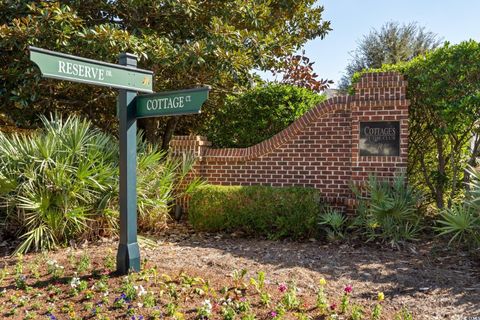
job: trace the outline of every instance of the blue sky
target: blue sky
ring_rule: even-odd
[[[322,0],[318,2],[325,7],[324,18],[331,21],[333,30],[322,40],[318,39],[308,42],[305,46],[306,54],[314,63],[315,72],[323,78],[327,78],[336,81],[332,87],[335,87],[341,77],[350,58],[350,52],[356,48],[359,40],[373,29],[380,29],[383,24],[389,21],[397,21],[401,23],[406,23],[414,21],[425,27],[425,30],[434,32],[445,41],[456,43],[470,39],[480,41],[480,0],[368,0]],[[262,73],[262,77],[272,80],[271,76]]]

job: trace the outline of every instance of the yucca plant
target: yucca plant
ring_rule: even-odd
[[[357,214],[354,225],[363,230],[363,234],[367,237],[367,240],[379,240],[385,242],[389,242],[393,247],[404,241],[415,240],[421,228],[421,223],[422,217],[418,210],[421,199],[421,195],[407,184],[403,175],[394,177],[393,181],[381,180],[371,175],[363,189],[352,188],[358,200]]]
[[[107,236],[114,234],[118,228],[118,143],[113,137],[92,126],[91,122],[75,117],[62,118],[54,115],[51,120],[42,116],[43,129],[29,135],[14,134],[9,136],[0,132],[0,209],[3,214],[8,230],[15,232],[22,241],[16,251],[22,252],[47,249],[66,244],[71,240],[90,239],[100,235]],[[186,163],[181,159],[168,158],[167,154],[148,144],[139,143],[137,178],[139,227],[148,230],[163,227],[168,215],[169,207],[177,195],[173,192],[193,163],[193,160]]]

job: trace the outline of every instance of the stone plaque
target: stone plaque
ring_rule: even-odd
[[[400,125],[399,121],[380,121],[376,122],[360,122],[360,139],[359,144],[360,152],[360,156],[399,156],[400,152]]]

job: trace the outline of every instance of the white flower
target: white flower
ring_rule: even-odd
[[[47,263],[49,265],[54,266],[58,265],[57,261],[53,259],[52,260],[48,260]]]
[[[209,313],[210,313],[212,309],[212,305],[210,300],[206,299],[208,300],[204,300],[203,305],[203,306],[206,312],[207,311]]]
[[[142,285],[138,286],[134,286],[135,290],[137,291],[139,297],[140,296],[145,295],[147,292]]]
[[[80,283],[80,279],[77,277],[73,277],[70,283],[70,285],[72,288],[76,288]]]

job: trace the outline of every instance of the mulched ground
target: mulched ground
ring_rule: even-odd
[[[301,295],[314,297],[318,281],[322,276],[327,279],[327,293],[332,297],[340,297],[345,286],[349,284],[353,286],[353,299],[357,303],[368,305],[372,304],[378,291],[383,291],[385,295],[384,317],[388,320],[405,305],[412,313],[415,319],[467,319],[471,317],[480,317],[480,264],[477,258],[462,252],[456,252],[446,248],[445,243],[433,241],[416,244],[400,250],[392,249],[373,244],[329,244],[312,241],[303,243],[286,241],[273,241],[258,239],[246,239],[234,234],[216,234],[196,233],[182,224],[173,224],[170,228],[154,238],[155,245],[142,244],[142,258],[148,258],[148,265],[157,265],[161,273],[178,274],[182,272],[207,279],[216,284],[222,284],[232,281],[231,276],[233,270],[248,269],[247,278],[259,271],[265,271],[269,283],[278,283],[294,280],[301,291]],[[109,249],[116,250],[116,240],[106,240],[99,244],[87,245],[88,251],[93,261],[100,261]],[[51,254],[60,261],[66,261],[66,249]],[[0,263],[12,264],[12,258],[2,257]],[[33,259],[34,255],[30,255],[25,258],[26,262]]]
[[[288,279],[295,280],[300,289],[313,294],[313,290],[321,276],[327,279],[329,292],[341,294],[343,288],[348,284],[352,284],[354,297],[368,304],[375,292],[384,291],[387,301],[385,311],[391,314],[405,306],[412,311],[416,319],[464,319],[475,316],[480,317],[480,260],[463,252],[456,252],[446,248],[445,243],[431,242],[421,243],[401,250],[391,249],[378,245],[367,245],[329,244],[314,242],[303,243],[239,238],[234,235],[216,234],[197,234],[181,224],[161,234],[159,247],[155,249],[144,249],[144,255],[159,265],[162,269],[174,271],[180,269],[210,277],[227,276],[235,269],[247,269],[252,273],[261,270],[265,271],[272,281],[284,282]]]

